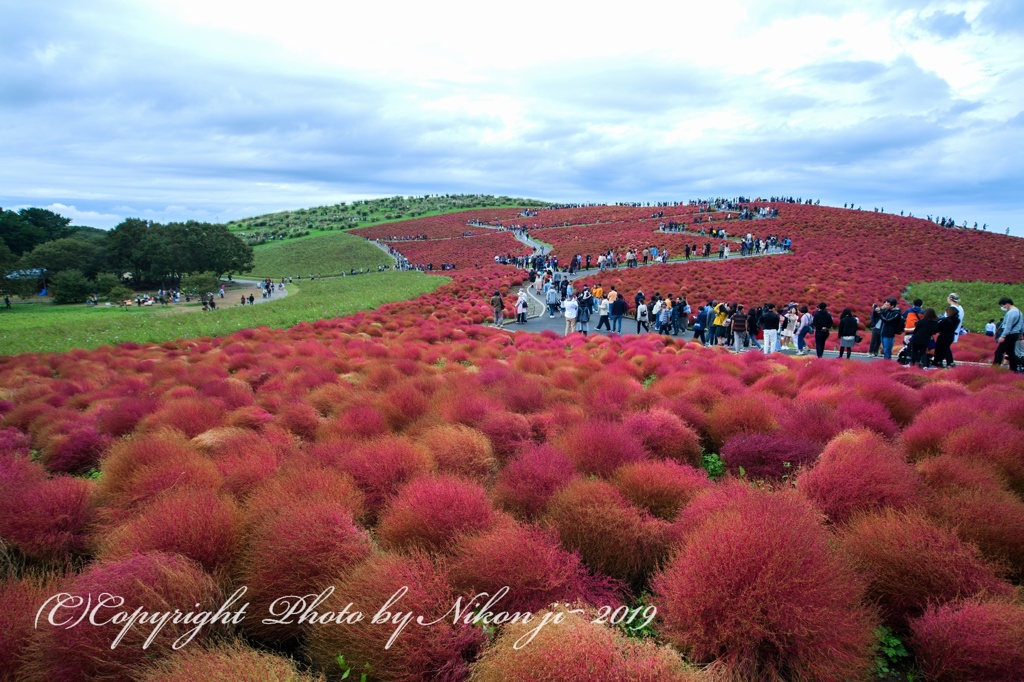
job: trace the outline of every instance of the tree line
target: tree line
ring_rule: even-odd
[[[215,277],[248,271],[253,266],[253,250],[224,225],[193,221],[162,224],[137,218],[128,218],[109,231],[71,225],[71,220],[46,209],[27,208],[17,211],[0,209],[0,283],[5,293],[28,297],[51,285],[58,303],[84,299],[81,289],[106,296],[112,287],[130,283],[133,287],[158,286],[165,288],[179,288],[183,279],[201,273],[210,273]]]

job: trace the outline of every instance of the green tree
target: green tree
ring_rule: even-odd
[[[107,233],[106,244],[107,257],[109,265],[117,274],[130,273],[133,280],[138,283],[143,280],[151,265],[145,252],[140,248],[144,239],[149,232],[151,224],[147,221],[137,218],[128,218]]]
[[[193,274],[184,276],[181,281],[181,291],[192,296],[202,296],[208,293],[215,293],[219,290],[220,284],[219,279],[213,272],[205,272],[203,273]]]
[[[3,209],[0,213],[0,233],[8,247],[16,256],[20,256],[30,251],[37,245],[45,242],[45,234],[42,230],[23,219],[17,212]]]
[[[52,278],[50,286],[54,304],[62,304],[81,303],[86,301],[87,297],[91,294],[94,287],[93,283],[85,277],[82,271],[71,269],[56,273]]]
[[[46,242],[37,246],[29,253],[24,256],[23,261],[26,267],[46,269],[48,275],[68,270],[75,269],[82,271],[87,276],[95,276],[102,267],[102,254],[100,248],[97,244],[75,238],[69,237]]]
[[[94,293],[101,295],[108,295],[114,289],[118,287],[123,287],[121,278],[116,275],[108,273],[101,273],[95,278],[94,289]]]

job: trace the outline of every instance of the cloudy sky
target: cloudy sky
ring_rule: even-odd
[[[379,196],[459,192],[506,194],[560,201],[674,200],[710,196],[788,194],[918,215],[947,215],[1024,235],[1024,1],[930,2],[926,0],[718,0],[600,4],[526,0],[515,3],[172,0],[0,0],[0,207],[45,206],[74,218],[75,223],[109,228],[126,217],[223,221],[268,212]]]

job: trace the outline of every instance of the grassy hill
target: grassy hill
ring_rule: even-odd
[[[396,197],[358,201],[270,214],[233,221],[227,224],[233,232],[244,233],[246,241],[254,246],[328,232],[438,214],[479,208],[538,207],[547,206],[546,202],[530,199],[503,196],[446,194],[417,197]]]
[[[255,263],[250,275],[262,278],[267,277],[274,279],[289,276],[307,277],[311,274],[330,276],[356,269],[368,268],[374,272],[379,265],[391,265],[394,261],[384,252],[361,237],[342,232],[331,234],[319,234],[277,243],[271,243],[255,248]]]

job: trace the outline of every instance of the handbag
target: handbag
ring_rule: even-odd
[[[859,343],[863,341],[863,338],[860,334],[856,334],[854,338],[856,343]]]

